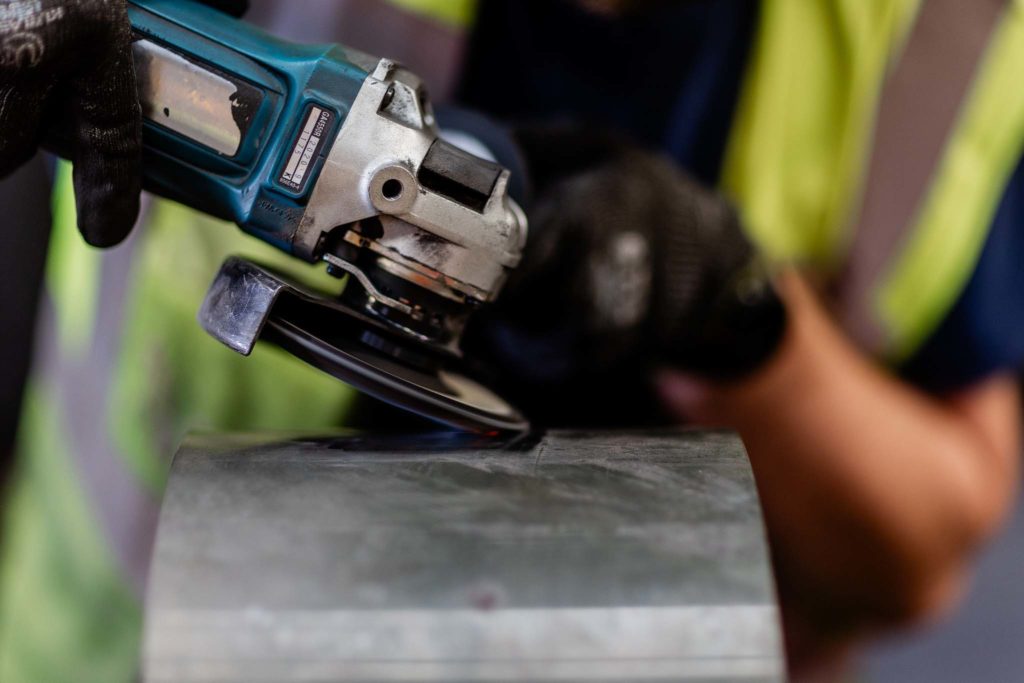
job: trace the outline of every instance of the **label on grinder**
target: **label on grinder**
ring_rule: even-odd
[[[334,113],[316,105],[311,105],[308,110],[293,146],[293,150],[284,167],[277,181],[282,186],[299,193],[304,191],[310,177],[313,166],[322,150],[325,140],[331,129],[334,118]]]

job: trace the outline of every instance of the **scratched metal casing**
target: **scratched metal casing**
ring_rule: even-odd
[[[740,440],[729,434],[691,432],[593,434],[558,432],[542,437],[499,440],[449,433],[383,438],[348,436],[275,440],[259,437],[193,437],[175,458],[161,519],[147,605],[144,668],[148,683],[350,681],[783,681],[782,646],[768,557],[754,481]]]

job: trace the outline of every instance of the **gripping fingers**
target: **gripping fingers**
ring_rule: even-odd
[[[86,241],[93,246],[108,247],[121,242],[131,230],[138,215],[141,186],[141,114],[137,95],[127,14],[112,29],[114,47],[90,72],[79,77],[73,82],[74,102],[78,115],[76,123],[74,151],[74,177],[79,227]]]

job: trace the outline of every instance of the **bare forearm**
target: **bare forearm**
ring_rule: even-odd
[[[890,377],[863,358],[832,324],[804,285],[791,278],[784,288],[793,321],[780,354],[756,377],[735,387],[704,387],[677,402],[683,410],[739,428],[750,451],[776,552],[787,580],[797,582],[838,608],[886,621],[927,613],[946,602],[969,552],[994,528],[1005,511],[1016,481],[1017,391],[1012,379],[993,379],[961,397],[938,401]]]

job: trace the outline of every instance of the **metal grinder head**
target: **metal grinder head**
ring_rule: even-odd
[[[265,268],[234,258],[224,264],[200,311],[200,322],[209,333],[239,353],[248,354],[259,337],[272,341],[311,364],[372,395],[448,425],[479,431],[527,429],[527,423],[513,407],[469,376],[458,344],[470,314],[497,298],[510,270],[518,265],[528,232],[525,215],[508,194],[509,170],[460,150],[442,139],[420,79],[388,60],[380,60],[356,98],[326,160],[291,248],[309,261],[326,261],[328,273],[348,279],[341,296],[312,292]]]
[[[233,256],[223,264],[200,309],[200,323],[210,334],[240,354],[250,355],[258,339],[272,342],[308,363],[377,398],[450,426],[477,432],[524,431],[530,426],[520,413],[507,402],[473,378],[455,348],[423,340],[365,310],[309,290],[266,267]]]

